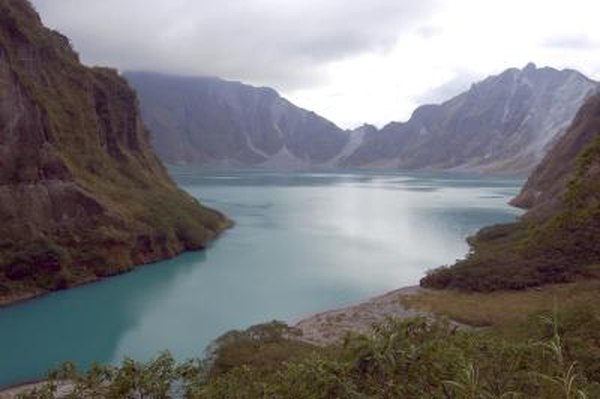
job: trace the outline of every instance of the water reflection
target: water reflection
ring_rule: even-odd
[[[169,295],[169,291],[176,279],[206,259],[206,253],[195,253],[162,263],[162,268],[154,265],[139,269],[132,273],[98,283],[52,294],[45,297],[0,310],[0,384],[26,380],[42,376],[43,372],[65,360],[72,360],[85,367],[93,362],[110,362],[123,336],[138,324],[139,318],[156,302]]]
[[[14,307],[0,310],[0,385],[40,376],[45,370],[59,362],[70,359],[86,365],[93,361],[116,362],[126,355],[143,360],[167,348],[180,358],[199,355],[210,341],[225,331],[272,319],[294,320],[303,315],[354,302],[387,290],[416,283],[427,269],[452,262],[468,250],[464,238],[482,226],[514,219],[519,212],[505,204],[517,191],[522,181],[508,178],[488,179],[451,174],[362,172],[358,174],[249,172],[204,172],[180,166],[170,171],[184,188],[207,204],[222,210],[236,221],[236,227],[229,231],[206,252],[189,254],[92,285],[52,295]]]

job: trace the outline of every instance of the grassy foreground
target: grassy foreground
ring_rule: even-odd
[[[71,380],[70,397],[125,398],[151,397],[224,398],[593,398],[600,397],[600,294],[600,282],[580,282],[572,284],[549,286],[539,290],[485,294],[427,290],[405,299],[411,306],[459,319],[478,328],[457,328],[441,318],[435,320],[420,318],[389,320],[375,326],[370,334],[347,336],[340,344],[318,347],[302,342],[299,331],[278,322],[259,325],[244,331],[233,331],[218,339],[209,350],[205,359],[178,363],[166,352],[145,365],[126,359],[120,367],[99,366],[82,374],[69,364],[50,375],[52,383],[22,398],[54,398],[55,382]]]
[[[510,330],[517,324],[525,321],[530,315],[545,312],[551,312],[557,307],[561,309],[566,308],[593,307],[600,303],[600,280],[591,280],[574,283],[550,285],[528,290],[512,291],[497,291],[489,293],[466,292],[453,290],[426,290],[417,295],[403,297],[402,302],[408,306],[434,313],[473,327],[491,327],[495,330],[504,329]]]

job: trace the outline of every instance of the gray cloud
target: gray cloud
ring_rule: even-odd
[[[426,25],[420,27],[416,29],[416,33],[422,38],[425,39],[429,39],[435,36],[442,34],[443,31],[440,27],[431,25]]]
[[[554,37],[546,39],[543,43],[545,47],[565,49],[582,50],[587,50],[592,49],[598,47],[598,43],[595,43],[589,36],[582,34],[578,35],[571,35]]]
[[[435,104],[444,102],[461,93],[468,90],[473,83],[482,79],[482,76],[471,71],[458,71],[455,77],[443,84],[431,90],[427,91],[413,99],[416,104]]]
[[[404,32],[417,28],[434,8],[438,0],[423,0],[416,2],[405,0],[218,0],[32,0],[45,22],[69,36],[86,63],[108,65],[124,69],[141,69],[183,74],[213,75],[290,89],[315,85],[322,78],[323,66],[331,62],[365,52],[384,51],[392,46],[398,36]]]

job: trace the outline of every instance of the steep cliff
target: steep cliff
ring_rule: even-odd
[[[573,70],[560,71],[550,68],[537,68],[532,63],[521,70],[513,68],[475,84],[467,91],[440,105],[426,105],[418,108],[406,123],[391,123],[375,134],[371,134],[359,148],[341,163],[347,167],[385,167],[409,169],[453,169],[486,172],[519,173],[529,172],[543,157],[555,139],[562,135],[584,100],[596,90],[598,84]]]
[[[546,156],[544,160],[532,173],[519,195],[510,204],[531,210],[529,216],[554,209],[560,204],[561,193],[565,191],[569,182],[570,172],[574,169],[578,153],[600,133],[600,97],[594,96],[589,99],[580,110],[573,122],[570,134],[563,136]]]
[[[139,93],[143,117],[153,133],[153,144],[159,156],[165,161],[171,163],[186,163],[225,167],[259,166],[277,168],[297,168],[328,164],[340,153],[349,140],[349,134],[315,113],[299,108],[283,98],[273,89],[254,87],[237,82],[230,82],[215,78],[195,77],[191,78],[139,72],[129,72],[124,75]]]
[[[172,256],[184,250],[201,248],[228,224],[227,219],[218,212],[202,207],[197,201],[177,188],[151,150],[147,132],[138,115],[136,95],[116,71],[104,68],[88,68],[81,65],[67,38],[44,27],[30,4],[24,0],[0,0],[0,296],[4,298],[38,293],[128,270],[134,265]]]
[[[566,134],[549,153],[531,176],[515,203],[531,208],[517,223],[490,227],[482,230],[469,241],[473,249],[466,259],[449,268],[437,269],[423,279],[420,284],[428,287],[441,288],[447,287],[471,290],[519,289],[542,284],[572,281],[578,278],[600,277],[600,164],[600,96],[592,96],[582,107]]]

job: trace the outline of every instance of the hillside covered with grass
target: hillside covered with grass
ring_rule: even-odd
[[[128,270],[135,265],[174,256],[182,251],[201,248],[229,223],[222,214],[202,206],[193,198],[176,187],[150,147],[148,132],[140,120],[135,93],[114,69],[83,67],[66,37],[45,27],[29,2],[25,0],[0,0],[0,221],[0,302],[7,302]]]
[[[561,139],[534,172],[514,203],[530,209],[518,222],[485,228],[469,240],[471,250],[466,259],[450,267],[444,267],[434,270],[421,280],[421,286],[433,288],[453,288],[472,291],[490,291],[508,289],[521,289],[551,283],[561,283],[600,277],[600,183],[600,97],[594,95],[584,104],[565,136]]]

